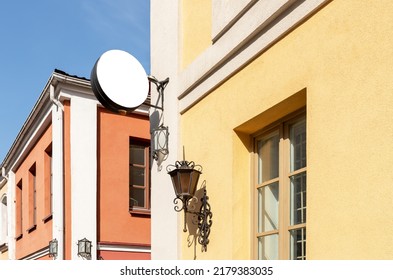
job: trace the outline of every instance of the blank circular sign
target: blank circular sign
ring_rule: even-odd
[[[138,60],[130,54],[121,50],[109,50],[100,56],[91,72],[91,83],[93,92],[103,106],[113,111],[120,112],[124,111],[128,112],[133,110],[140,106],[147,98],[149,90],[149,84],[145,70]]]

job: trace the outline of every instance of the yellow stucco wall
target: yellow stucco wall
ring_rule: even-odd
[[[181,55],[182,59],[181,64],[180,64],[183,68],[187,66],[202,52],[211,45],[211,35],[212,17],[211,0],[181,0],[181,8],[182,28],[181,33],[182,51]]]
[[[196,255],[198,259],[251,259],[252,219],[251,199],[252,171],[252,141],[250,135],[270,123],[300,106],[306,95],[307,121],[307,259],[393,259],[393,207],[393,105],[393,2],[386,0],[377,1],[335,0],[323,8],[181,116],[181,140],[186,149],[187,158],[203,165],[204,170],[201,179],[205,180],[214,216],[210,242],[206,254],[196,250],[183,239],[182,259],[192,259]],[[195,57],[195,50],[183,50],[185,62]],[[291,97],[298,100],[297,104],[286,102],[281,106],[272,107]]]

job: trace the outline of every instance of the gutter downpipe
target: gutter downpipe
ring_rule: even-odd
[[[57,239],[58,243],[58,254],[56,259],[60,260],[64,260],[65,256],[65,245],[64,238],[65,234],[64,227],[65,229],[64,206],[64,152],[63,119],[64,105],[59,101],[59,97],[55,98],[55,89],[52,81],[49,86],[50,99],[53,103],[52,110],[52,195],[52,212],[53,226],[52,231],[53,239]]]

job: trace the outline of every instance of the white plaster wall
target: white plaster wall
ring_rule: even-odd
[[[179,42],[178,38],[179,22],[179,1],[173,0],[151,0],[151,75],[155,76],[158,80],[163,80],[169,77],[170,79],[169,83],[165,90],[165,96],[164,113],[162,117],[160,110],[151,110],[150,114],[155,115],[159,114],[165,126],[169,126],[169,155],[166,161],[162,162],[162,170],[158,171],[156,162],[153,163],[151,175],[152,192],[151,195],[151,225],[152,259],[158,260],[173,259],[178,259],[180,256],[180,247],[179,238],[186,237],[179,234],[178,225],[178,216],[173,207],[174,193],[170,178],[166,171],[166,166],[173,163],[178,160],[179,134],[178,130],[179,126],[179,119],[177,93],[178,58]],[[152,84],[152,104],[155,104],[157,97],[155,86]],[[155,126],[154,121],[151,125]]]
[[[70,118],[70,139],[71,161],[71,216],[72,240],[71,249],[72,259],[81,259],[77,254],[77,242],[81,239],[86,238],[92,242],[92,259],[96,260],[97,240],[97,180],[97,101],[92,98],[75,95],[71,97]]]

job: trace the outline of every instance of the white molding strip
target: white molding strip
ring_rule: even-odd
[[[248,11],[214,44],[203,53],[186,69],[179,76],[179,93],[178,97],[179,101],[180,113],[183,113],[227,79],[234,73],[268,48],[274,43],[285,35],[302,21],[322,6],[332,0],[309,0],[305,1],[293,0],[280,0],[274,1],[264,0],[260,0]],[[250,30],[246,34],[244,30]],[[266,16],[261,16],[262,12]]]
[[[35,260],[45,256],[49,254],[49,248],[47,247],[44,248],[39,250],[32,254],[27,256],[24,258],[21,259],[23,260]]]
[[[215,42],[227,32],[254,4],[255,4],[260,0],[229,0],[225,1],[219,0],[212,0],[212,41]]]
[[[97,249],[101,251],[111,251],[128,252],[147,253],[151,253],[151,247],[141,246],[130,245],[106,244],[98,244]]]

